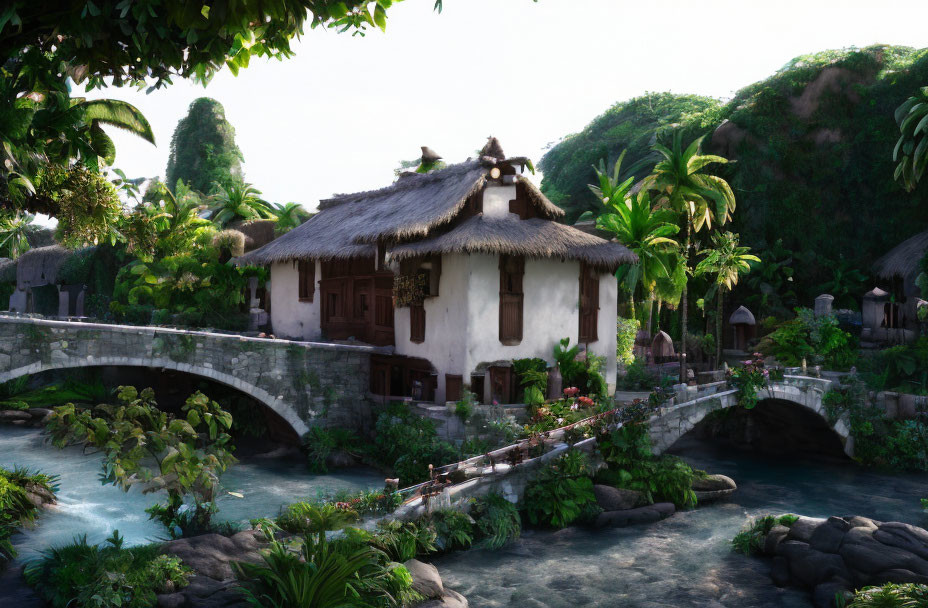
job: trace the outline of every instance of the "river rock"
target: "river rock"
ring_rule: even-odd
[[[0,410],[0,421],[7,422],[27,421],[32,419],[32,417],[27,411],[17,410]]]
[[[419,605],[417,608],[469,608],[468,600],[460,594],[452,590],[446,589],[442,597],[438,599],[433,599]]]
[[[232,562],[239,561],[261,563],[260,548],[256,531],[249,530],[227,537],[217,534],[207,534],[168,542],[163,545],[163,552],[181,558],[186,565],[202,575],[216,581],[226,581],[233,580]]]
[[[699,491],[710,492],[726,490],[733,490],[737,489],[737,485],[735,481],[729,477],[719,474],[713,474],[703,477],[694,479],[691,486],[694,491]]]
[[[413,590],[419,593],[426,598],[441,598],[444,593],[444,589],[442,580],[436,567],[430,564],[427,564],[415,559],[411,559],[404,563],[404,565],[410,573],[413,579],[412,586]]]
[[[814,605],[823,608],[833,608],[835,594],[851,597],[851,589],[887,583],[915,583],[928,584],[928,530],[900,522],[879,522],[863,516],[821,519],[801,517],[787,529],[783,526],[774,526],[764,540],[764,554],[774,556],[770,578],[780,587],[789,583],[812,589]]]
[[[593,526],[599,528],[612,527],[624,527],[630,525],[649,523],[655,522],[670,516],[675,512],[675,506],[671,503],[655,503],[655,504],[643,507],[618,511],[605,511],[599,514],[594,522]]]
[[[632,490],[617,488],[606,485],[597,484],[592,487],[598,504],[605,512],[627,510],[632,509],[640,505],[644,502],[644,496],[639,492]]]

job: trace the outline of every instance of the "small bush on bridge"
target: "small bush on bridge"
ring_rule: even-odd
[[[429,476],[429,464],[439,466],[459,460],[460,455],[457,449],[449,443],[439,439],[433,422],[412,413],[407,405],[402,403],[394,403],[378,416],[374,441],[369,455],[376,461],[390,468],[400,480],[401,487],[427,480]]]
[[[596,482],[641,492],[649,503],[660,501],[673,502],[678,508],[695,507],[697,500],[691,485],[694,479],[706,474],[702,471],[694,470],[680,458],[668,455],[656,456],[652,454],[648,424],[640,423],[627,423],[620,428],[599,435],[597,446],[608,468],[596,474]]]
[[[121,386],[117,394],[120,403],[116,405],[101,404],[88,411],[69,404],[55,408],[47,427],[55,446],[61,448],[71,443],[81,443],[101,449],[104,453],[102,479],[127,491],[138,482],[144,484],[143,492],[148,493],[163,490],[167,492],[167,504],[157,504],[147,510],[151,518],[163,524],[174,537],[195,535],[212,529],[211,517],[216,511],[215,500],[220,475],[235,461],[229,431],[233,417],[199,391],[188,398],[182,410],[186,418],[176,418],[171,414],[159,410],[152,390],[148,388],[140,392],[130,386]],[[193,498],[192,510],[186,508],[186,497]]]
[[[475,502],[471,510],[471,516],[475,519],[477,529],[482,539],[480,546],[493,550],[500,548],[510,541],[520,536],[522,527],[520,514],[516,506],[499,493],[491,493]]]
[[[833,314],[816,318],[812,310],[804,308],[796,308],[797,317],[780,325],[777,329],[762,340],[758,348],[764,354],[773,356],[781,363],[787,366],[798,366],[805,359],[808,364],[823,365],[826,369],[839,370],[847,370],[854,364],[858,357],[856,341],[850,334],[840,329],[837,319]]]

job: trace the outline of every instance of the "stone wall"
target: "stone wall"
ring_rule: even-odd
[[[204,377],[234,387],[274,410],[301,435],[314,425],[329,425],[366,430],[371,422],[369,391],[370,355],[382,350],[371,346],[299,342],[186,330],[57,321],[11,316],[0,316],[0,382],[48,370],[98,366],[127,366],[171,369]]]

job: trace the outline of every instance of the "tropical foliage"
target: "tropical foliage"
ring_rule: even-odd
[[[180,558],[161,554],[161,543],[123,548],[123,539],[117,530],[101,545],[88,544],[86,536],[79,536],[70,544],[46,549],[40,558],[29,563],[24,574],[26,580],[52,608],[147,608],[157,604],[157,594],[172,593],[186,587],[193,570],[183,565]]]
[[[827,369],[849,369],[857,358],[857,350],[853,336],[841,329],[837,320],[833,315],[816,317],[811,309],[796,309],[796,317],[782,324],[761,340],[758,349],[766,355],[772,355],[781,363],[787,366],[798,366],[804,361],[809,365],[823,365]]]
[[[178,122],[172,138],[166,173],[166,182],[172,185],[181,180],[196,192],[209,193],[218,186],[229,186],[242,177],[241,164],[243,156],[235,141],[235,129],[226,119],[223,106],[214,99],[203,97],[191,102],[187,115]]]
[[[560,528],[566,527],[581,518],[590,519],[598,510],[593,492],[592,470],[586,454],[576,451],[570,451],[557,459],[540,471],[526,487],[524,498],[524,508],[527,518],[532,524]]]
[[[925,168],[928,163],[928,87],[922,87],[915,96],[910,97],[896,109],[894,116],[899,127],[900,135],[893,152],[893,161],[898,162],[893,177],[908,191],[914,190],[924,173]]]
[[[11,470],[0,467],[0,569],[4,568],[5,562],[15,557],[16,553],[9,539],[20,527],[33,524],[38,512],[38,507],[30,497],[40,495],[52,499],[57,488],[56,477],[18,467]]]
[[[217,184],[215,195],[211,199],[211,203],[208,208],[210,220],[223,227],[236,220],[243,220],[264,219],[273,217],[273,212],[265,201],[259,198],[260,192],[250,184],[238,181],[234,181],[225,185]]]
[[[173,536],[191,535],[210,530],[220,476],[235,461],[229,431],[232,423],[232,416],[200,392],[189,397],[182,409],[183,419],[159,410],[151,388],[139,392],[131,385],[118,388],[118,405],[101,404],[91,410],[79,409],[72,404],[56,407],[48,423],[47,429],[55,446],[61,448],[71,443],[80,443],[100,449],[104,454],[101,479],[126,491],[136,484],[142,484],[142,492],[166,491],[167,500],[148,509],[150,516],[164,525]],[[186,507],[188,497],[194,503]]]
[[[16,212],[0,214],[0,257],[15,259],[30,248],[29,235],[33,226],[34,216],[27,213]]]

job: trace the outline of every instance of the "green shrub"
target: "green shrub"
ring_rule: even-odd
[[[323,474],[329,472],[326,462],[329,455],[336,450],[357,451],[361,441],[355,433],[346,429],[334,428],[325,428],[316,426],[311,428],[302,438],[303,446],[306,451],[310,470],[314,473]]]
[[[8,538],[22,526],[33,524],[39,509],[29,499],[27,493],[54,494],[57,490],[57,477],[19,467],[10,470],[0,467],[0,566],[4,559],[15,558],[16,552]]]
[[[538,405],[544,402],[547,386],[548,374],[546,360],[539,358],[513,359],[513,371],[520,386],[524,389],[523,402],[529,405]]]
[[[156,594],[173,592],[185,586],[192,571],[183,565],[180,558],[161,554],[160,543],[124,549],[118,531],[101,546],[88,544],[85,536],[79,537],[71,544],[46,550],[40,559],[27,565],[24,575],[28,583],[54,608],[148,608],[156,604]]]
[[[288,505],[276,519],[276,523],[281,529],[294,534],[303,534],[318,533],[343,528],[359,519],[358,513],[344,505],[329,503],[320,504],[305,502],[297,502]]]
[[[377,529],[371,540],[373,546],[385,552],[391,560],[402,563],[414,558],[435,552],[438,548],[436,544],[437,538],[436,530],[427,521],[419,522],[402,522],[394,520],[383,520],[378,522]]]
[[[789,528],[799,517],[795,515],[788,514],[779,516],[766,515],[752,520],[732,539],[731,543],[734,551],[749,556],[763,551],[766,537],[775,525],[783,525]]]
[[[439,439],[433,422],[412,413],[407,404],[395,403],[379,415],[375,426],[376,432],[369,454],[376,461],[391,469],[400,480],[401,486],[408,486],[428,479],[428,465],[440,466],[458,461],[460,454],[452,445]]]
[[[634,350],[634,346],[637,335],[640,328],[640,322],[636,319],[625,319],[620,317],[617,321],[617,360],[627,366],[635,362]]]
[[[853,337],[848,333],[840,329],[837,319],[834,315],[816,317],[811,309],[796,308],[797,317],[784,323],[762,340],[758,348],[766,355],[771,355],[786,366],[799,366],[804,358],[809,365],[823,365],[826,369],[839,370],[849,369],[858,358],[857,346]]]
[[[596,481],[617,487],[641,492],[649,503],[657,501],[673,502],[678,508],[695,507],[697,499],[691,485],[694,479],[705,474],[692,468],[681,459],[670,455],[654,456],[652,452],[647,423],[628,424],[598,437],[598,448],[607,466],[606,470],[598,472]]]
[[[881,586],[868,587],[858,590],[853,599],[846,607],[850,608],[923,608],[928,605],[928,585],[907,583],[902,584],[889,583]]]
[[[475,523],[470,515],[454,509],[444,509],[433,512],[429,517],[436,534],[435,546],[441,551],[466,550],[472,545],[474,538],[474,529]]]
[[[521,519],[517,507],[501,495],[496,493],[492,493],[474,503],[471,513],[476,522],[476,526],[481,538],[481,546],[491,549],[496,549],[500,548],[510,541],[521,536]]]
[[[556,459],[540,471],[526,488],[524,498],[524,509],[531,524],[559,528],[563,528],[573,523],[585,513],[589,513],[590,506],[596,504],[588,457],[579,451],[570,451]]]

